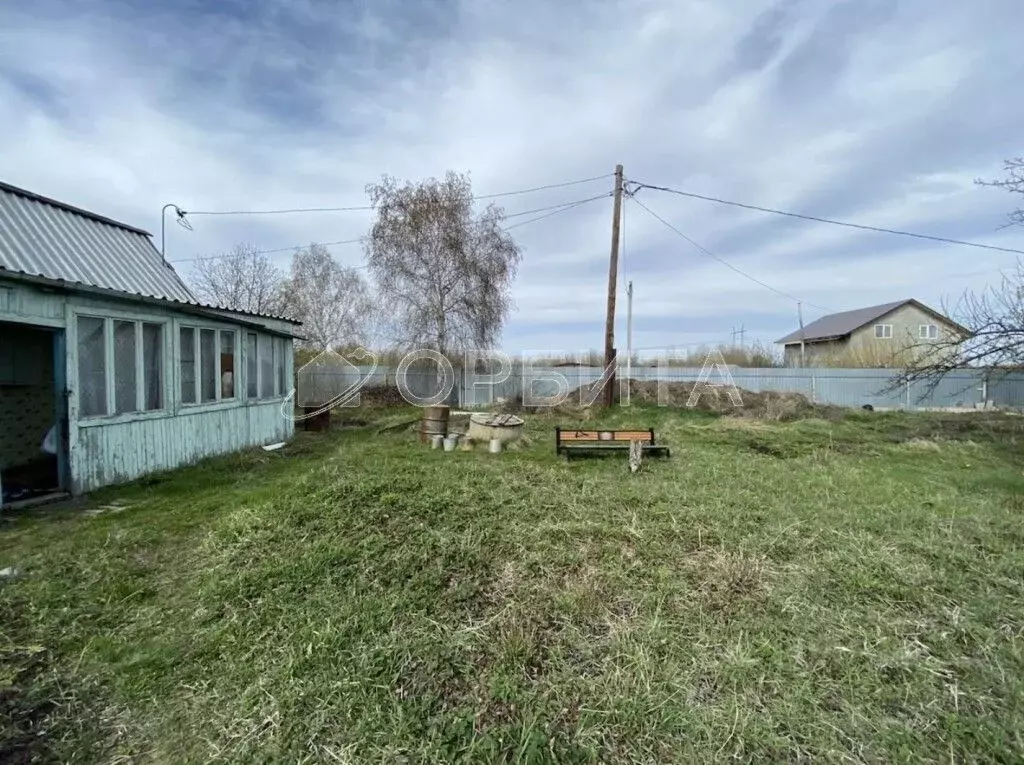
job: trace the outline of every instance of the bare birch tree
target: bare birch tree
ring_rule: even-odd
[[[193,291],[202,302],[234,310],[258,314],[280,314],[282,310],[282,295],[283,273],[251,244],[243,243],[238,245],[229,253],[201,259],[196,262],[189,279]]]
[[[502,207],[492,204],[475,213],[469,176],[448,171],[443,180],[432,178],[416,183],[398,181],[386,176],[378,183],[366,186],[377,216],[364,247],[382,305],[387,306],[388,322],[396,344],[406,347],[426,347],[448,356],[463,350],[488,348],[497,342],[504,322],[512,310],[511,288],[521,256],[519,246],[501,226],[504,215]]]
[[[300,332],[306,339],[300,344],[320,350],[361,344],[367,341],[374,310],[367,283],[357,269],[343,266],[335,261],[326,247],[315,243],[294,252],[290,275],[283,288],[285,312],[303,323]]]

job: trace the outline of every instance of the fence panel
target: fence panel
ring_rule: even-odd
[[[959,408],[978,408],[988,406],[1024,408],[1024,373],[993,375],[983,370],[964,369],[949,373],[935,384],[925,381],[894,387],[891,382],[896,371],[880,369],[774,368],[753,369],[733,367],[729,370],[734,382],[739,388],[755,392],[773,391],[800,393],[816,403],[858,408],[869,404],[874,407],[909,409],[942,407]],[[603,371],[600,367],[535,367],[516,365],[507,379],[500,382],[478,382],[457,378],[446,401],[451,405],[472,408],[489,407],[502,400],[513,400],[527,392],[536,398],[554,396],[567,385],[570,393],[599,380]],[[327,401],[365,378],[367,385],[396,385],[395,369],[361,367],[347,370],[329,369],[303,369],[298,374],[297,403]],[[642,381],[664,380],[669,383],[696,382],[701,376],[701,368],[635,366],[631,368],[631,379]],[[404,384],[412,394],[421,399],[431,398],[441,390],[442,377],[432,365],[408,369]],[[720,384],[722,378],[715,371],[709,379]],[[620,381],[627,375],[622,367],[619,371]]]

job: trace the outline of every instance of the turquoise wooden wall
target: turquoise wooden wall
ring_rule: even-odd
[[[152,472],[178,467],[208,456],[290,439],[295,432],[286,395],[265,399],[247,400],[247,331],[279,337],[290,332],[293,326],[284,321],[235,317],[226,311],[204,318],[170,308],[98,296],[47,291],[34,286],[0,279],[0,321],[12,321],[66,329],[66,374],[68,394],[70,490],[75,494],[133,479]],[[164,410],[92,417],[81,417],[78,390],[78,357],[77,318],[81,315],[155,323],[163,325],[163,398]],[[178,341],[180,326],[233,330],[236,334],[235,399],[194,405],[180,403],[180,352]],[[293,353],[285,352],[284,359],[287,388],[293,379]],[[107,333],[107,364],[112,364],[112,337]],[[245,321],[257,321],[265,330],[246,326]],[[113,400],[113,391],[108,389],[108,402]]]

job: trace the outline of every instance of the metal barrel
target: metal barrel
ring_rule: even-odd
[[[430,406],[424,408],[420,432],[420,440],[425,443],[430,441],[432,436],[437,435],[446,436],[447,434],[450,411],[450,407],[446,406]]]

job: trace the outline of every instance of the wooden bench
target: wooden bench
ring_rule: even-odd
[[[617,451],[629,451],[631,442],[639,440],[644,455],[663,457],[670,457],[669,447],[656,444],[654,430],[590,430],[568,429],[555,427],[556,453],[568,457],[601,454]]]

